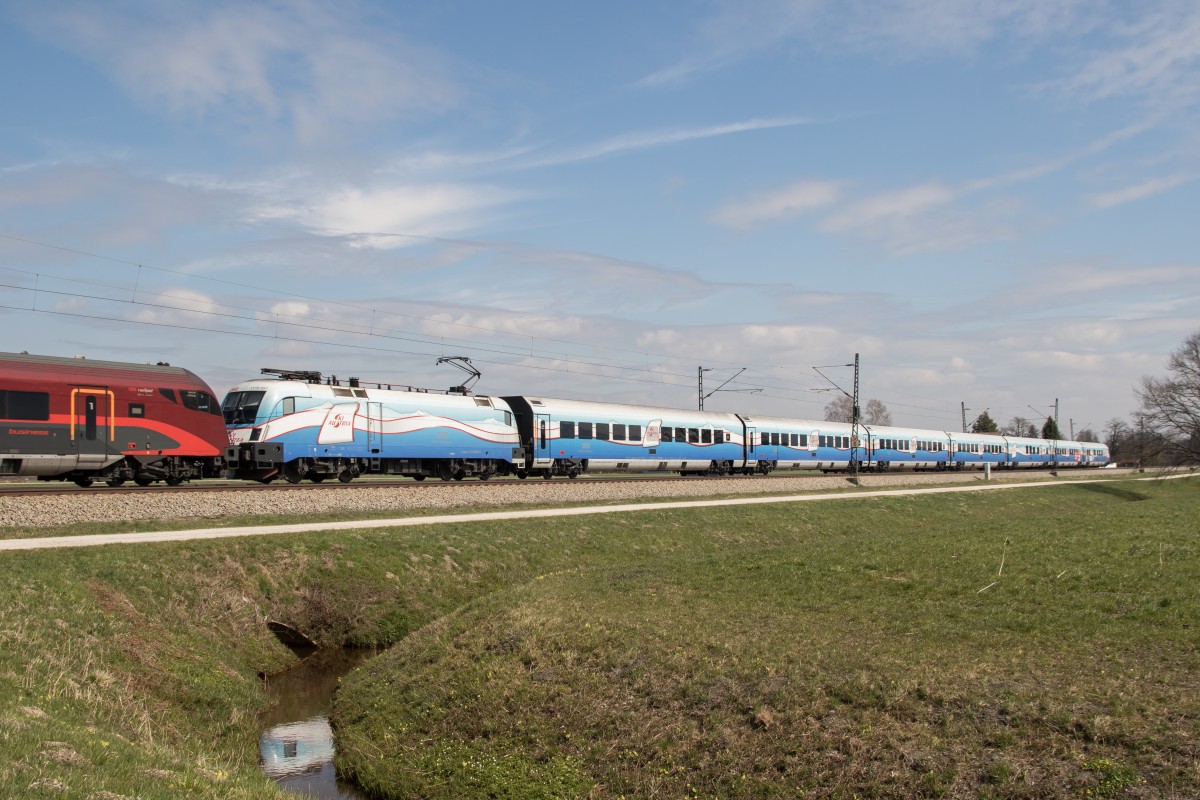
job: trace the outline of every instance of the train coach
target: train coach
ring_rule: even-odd
[[[292,484],[306,479],[317,483],[333,477],[345,483],[366,472],[413,477],[418,480],[436,476],[446,480],[474,477],[484,480],[514,471],[514,464],[525,461],[512,410],[502,399],[475,395],[439,393],[381,384],[363,385],[353,377],[343,385],[336,377],[324,378],[321,373],[263,369],[264,377],[235,385],[221,404],[230,442],[225,451],[228,472],[234,477],[269,482],[281,477]]]
[[[227,437],[217,400],[205,382],[188,370],[163,364],[149,365],[20,354],[0,353],[0,475],[31,476],[43,481],[72,481],[84,488],[99,480],[115,487],[129,480],[144,486],[159,480],[175,486],[190,479],[219,476]]]

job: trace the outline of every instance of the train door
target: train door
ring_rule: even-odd
[[[747,425],[745,428],[745,450],[746,466],[752,468],[756,468],[759,457],[757,453],[759,443],[757,430],[754,426]]]
[[[71,418],[69,436],[77,455],[77,469],[95,469],[105,466],[110,452],[117,452],[115,444],[115,432],[112,419],[114,400],[113,392],[105,388],[76,386],[71,389]]]
[[[535,413],[534,434],[534,467],[550,467],[553,463],[553,454],[550,448],[552,440],[551,419],[550,414]]]
[[[367,402],[364,403],[366,414],[367,447],[372,459],[376,460],[380,458],[383,448],[382,421],[382,402]],[[372,465],[377,468],[378,464]]]

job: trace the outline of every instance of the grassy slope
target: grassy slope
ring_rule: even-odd
[[[855,787],[902,757],[898,793],[919,773],[922,787],[973,785],[979,753],[997,753],[987,788],[1009,794],[1032,779],[1068,778],[1074,786],[1119,786],[1134,769],[1158,795],[1197,793],[1195,693],[1195,597],[1197,483],[1169,486],[1130,485],[1146,502],[1102,490],[1067,489],[720,512],[649,512],[616,517],[360,532],[4,554],[0,601],[0,796],[76,798],[275,798],[282,795],[256,769],[257,714],[264,702],[256,672],[278,669],[292,658],[266,631],[266,619],[287,621],[329,642],[390,643],[417,632],[371,673],[393,687],[364,681],[341,707],[349,765],[404,792],[397,766],[438,756],[424,745],[404,757],[406,736],[441,731],[441,753],[471,765],[447,773],[449,796],[468,795],[504,772],[519,790],[635,795],[766,791],[773,786]],[[981,702],[1007,723],[982,749],[974,716]],[[1020,742],[1031,731],[1071,758],[1050,761]],[[1011,539],[1002,580],[980,595],[975,591],[995,579],[1005,536]],[[1084,769],[1070,759],[1105,755],[1115,763]],[[974,643],[946,664],[942,642]],[[1046,539],[1043,529],[1070,524],[1069,536]]]
[[[558,568],[479,599],[417,632],[345,684],[337,705],[340,764],[366,785],[394,797],[791,797],[801,794],[837,797],[1192,797],[1200,795],[1200,653],[1200,485],[1188,482],[1070,487],[980,496],[875,500],[783,508],[638,514],[618,519],[547,521],[537,528],[563,551]]]

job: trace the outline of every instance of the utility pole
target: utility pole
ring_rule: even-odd
[[[965,402],[961,402],[962,414],[962,431],[964,434],[967,430],[966,413]]]
[[[858,455],[860,410],[859,397],[860,374],[859,367],[859,355],[857,352],[854,358],[854,375],[852,405],[853,409],[852,416],[852,432],[851,445],[852,483],[858,486],[859,459]]]
[[[698,369],[698,410],[704,411],[704,400],[709,396],[723,390],[725,386],[731,382],[747,369],[746,367],[740,368],[736,373],[715,389],[705,394],[703,384],[703,374],[714,369],[700,366]],[[756,392],[762,391],[760,389],[734,389],[725,391]]]

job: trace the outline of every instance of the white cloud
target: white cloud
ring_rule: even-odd
[[[316,138],[345,125],[383,119],[414,109],[438,111],[456,103],[459,91],[445,75],[437,53],[408,41],[397,32],[371,26],[353,5],[328,6],[317,2],[264,3],[260,4],[132,1],[121,5],[65,2],[43,6],[25,15],[27,24],[49,39],[95,61],[133,96],[176,113],[201,117],[230,112],[250,127],[256,119],[289,121],[303,139]]]
[[[1094,207],[1104,209],[1115,207],[1163,193],[1195,180],[1195,175],[1175,175],[1166,177],[1150,179],[1137,184],[1119,189],[1093,195],[1090,202]]]
[[[1132,6],[1137,10],[1128,20],[1110,20],[1106,27],[1115,42],[1114,46],[1100,49],[1072,75],[1054,84],[1062,90],[1098,98],[1137,97],[1158,105],[1175,106],[1190,105],[1200,98],[1200,9],[1194,2],[1184,1]]]
[[[536,158],[517,164],[521,168],[553,166],[601,158],[622,153],[659,147],[667,145],[740,133],[810,124],[811,120],[804,118],[780,118],[776,119],[754,119],[718,125],[637,132],[619,135],[569,151]]]
[[[1014,40],[1020,48],[1065,35],[1077,35],[1092,28],[1099,13],[1095,3],[1078,0],[901,0],[842,2],[835,0],[727,0],[718,4],[716,12],[698,23],[687,56],[640,79],[636,85],[652,89],[673,86],[781,45],[799,41],[806,48],[823,48],[843,54],[848,51],[866,52],[888,60],[909,60],[941,55],[968,56],[988,42],[1001,39]]]
[[[763,223],[789,220],[806,213],[830,206],[840,199],[843,183],[839,181],[800,181],[781,188],[752,194],[743,199],[730,202],[713,212],[710,219],[718,225],[744,230],[756,227]]]
[[[415,237],[438,237],[460,235],[481,225],[481,217],[516,199],[516,193],[493,186],[445,184],[380,187],[367,189],[350,186],[329,191],[311,201],[300,195],[263,203],[256,215],[261,220],[291,220],[320,235],[352,238],[361,246],[386,249],[406,246]],[[300,192],[299,187],[292,187],[287,193]]]

